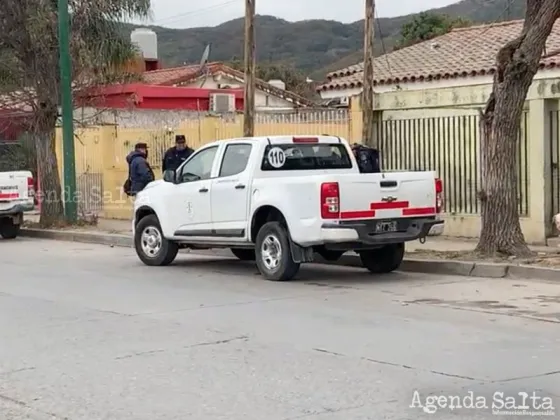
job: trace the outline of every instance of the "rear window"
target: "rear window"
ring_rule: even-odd
[[[280,144],[280,145],[268,145],[265,150],[261,167],[262,171],[289,170],[313,170],[336,169],[347,169],[352,168],[352,162],[346,148],[343,144]]]

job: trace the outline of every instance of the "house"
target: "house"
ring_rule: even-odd
[[[517,36],[521,30],[523,22],[519,20],[493,24],[454,29],[445,35],[374,58],[374,82],[375,90],[381,93],[386,91],[427,89],[491,83],[496,55],[500,47]],[[349,67],[329,73],[325,82],[317,89],[323,99],[354,96],[362,92],[363,62]],[[560,74],[560,22],[557,22],[548,40],[546,50],[541,63],[541,70],[546,71],[547,77]]]
[[[154,85],[209,89],[213,90],[243,89],[244,83],[244,74],[222,63],[216,62],[203,65],[189,65],[180,67],[159,69],[143,73],[143,79],[145,83]],[[314,102],[292,92],[286,90],[284,82],[277,80],[267,81],[256,79],[255,105],[256,111],[276,111],[317,106]]]
[[[130,64],[131,71],[138,73],[142,76],[143,82],[150,85],[209,89],[213,91],[220,90],[244,89],[244,73],[218,62],[208,62],[209,48],[203,55],[200,64],[168,68],[163,68],[158,57],[158,41],[157,34],[149,28],[137,28],[131,34],[131,40],[137,47],[142,59]],[[256,111],[287,111],[297,108],[318,106],[314,102],[287,90],[284,82],[280,80],[273,80],[267,81],[256,79],[255,105]],[[217,112],[230,112],[235,111],[235,98],[229,93],[223,92],[223,95],[213,94],[210,103],[210,111]]]
[[[521,33],[523,22],[519,20],[457,29],[439,37],[377,57],[374,61],[374,125],[374,145],[380,149],[384,170],[433,170],[442,178],[445,186],[445,233],[451,236],[478,237],[480,230],[480,210],[479,193],[483,179],[481,172],[481,142],[479,126],[480,115],[492,91],[496,55],[501,47]],[[551,219],[560,210],[560,21],[555,24],[542,56],[540,67],[528,92],[519,130],[516,163],[518,204],[524,236],[531,243],[543,243],[549,241],[553,234]],[[360,94],[362,90],[363,64],[357,64],[328,74],[327,80],[317,88],[323,99],[338,98],[351,102],[351,112],[360,111]]]
[[[143,83],[131,83],[133,84],[115,85],[90,89],[78,96],[75,102],[79,105],[94,107],[98,109],[102,108],[128,110],[165,110],[207,112],[216,107],[216,97],[227,95],[225,107],[229,111],[242,111],[244,106],[244,94],[242,89],[212,89],[150,85]]]

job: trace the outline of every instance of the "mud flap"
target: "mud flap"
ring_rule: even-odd
[[[290,249],[293,261],[297,263],[304,263],[313,262],[314,258],[314,252],[312,247],[302,247],[298,245],[292,241],[291,236],[289,239]]]

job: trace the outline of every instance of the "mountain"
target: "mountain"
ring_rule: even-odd
[[[322,79],[328,71],[336,70],[361,61],[363,40],[363,20],[348,24],[324,20],[310,20],[295,22],[289,22],[275,17],[258,15],[255,22],[257,59],[261,61],[278,62],[294,66],[318,79]],[[210,61],[226,61],[242,58],[243,52],[244,20],[240,18],[212,27],[181,29],[173,29],[155,26],[148,26],[158,34],[159,54],[161,61],[167,66],[197,63],[200,59],[206,45],[211,43]],[[476,23],[483,23],[522,18],[525,10],[525,0],[463,0],[446,7],[430,10],[430,12],[444,14],[454,17],[461,17]],[[376,26],[376,53],[380,54],[391,50],[398,38],[401,26],[412,19],[415,15],[408,15],[399,17],[378,19]],[[125,29],[128,33],[138,26],[127,24]]]

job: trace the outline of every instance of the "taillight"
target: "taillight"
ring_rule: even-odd
[[[441,179],[437,178],[435,180],[436,204],[436,213],[441,213],[443,209],[443,183]]]
[[[321,204],[321,217],[324,219],[340,219],[340,204],[339,185],[336,181],[331,183],[321,183],[321,192],[320,196]]]
[[[35,193],[34,180],[32,177],[28,177],[27,179],[28,197],[34,197]]]
[[[319,141],[320,140],[316,137],[293,137],[293,143],[318,143]]]

